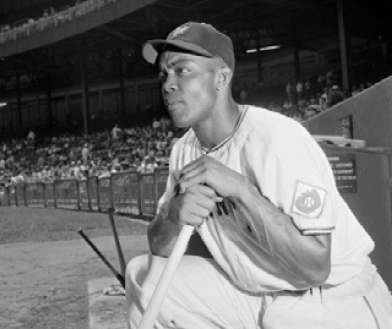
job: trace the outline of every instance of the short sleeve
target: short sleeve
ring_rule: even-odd
[[[264,197],[290,216],[295,226],[305,235],[327,234],[334,230],[336,222],[336,218],[334,209],[336,193],[336,186],[330,165],[324,152],[313,138],[302,126],[294,122],[285,125],[266,138],[257,132],[251,135],[247,147],[247,157],[255,183]]]

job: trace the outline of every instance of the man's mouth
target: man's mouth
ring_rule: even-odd
[[[181,102],[182,101],[176,100],[166,100],[165,103],[166,103],[166,107],[170,109],[170,108],[174,108],[178,106]]]
[[[165,99],[166,106],[167,105],[172,105],[179,102],[179,100],[175,99]]]

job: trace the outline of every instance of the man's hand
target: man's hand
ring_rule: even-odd
[[[216,202],[222,201],[222,198],[218,197],[213,189],[204,185],[197,184],[197,185],[190,186],[185,189],[179,191],[179,195],[173,196],[169,203],[169,209],[168,218],[174,223],[180,225],[184,225],[186,224],[196,226],[201,225],[214,208]]]
[[[178,184],[179,185],[180,193],[188,189],[193,186],[203,184],[213,189],[221,197],[234,197],[246,179],[246,177],[229,168],[218,161],[207,155],[204,155],[184,167],[181,173]]]

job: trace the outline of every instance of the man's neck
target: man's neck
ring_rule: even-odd
[[[228,103],[229,109],[221,109],[217,111],[214,117],[207,121],[193,128],[196,136],[200,143],[202,147],[209,150],[213,148],[218,145],[232,134],[241,115],[240,110],[240,106],[233,101],[229,105]]]

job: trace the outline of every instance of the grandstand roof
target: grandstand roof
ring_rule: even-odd
[[[292,49],[294,40],[300,49],[317,51],[321,40],[328,38],[337,42],[338,29],[336,0],[206,0],[151,0],[145,2],[145,6],[135,11],[127,13],[103,24],[65,38],[56,42],[3,58],[0,62],[0,87],[4,91],[12,89],[15,85],[15,75],[23,75],[22,87],[30,89],[40,88],[49,81],[54,86],[63,86],[80,82],[80,55],[84,54],[88,59],[89,78],[93,83],[118,77],[118,60],[120,55],[124,60],[124,74],[128,77],[135,77],[151,73],[152,68],[141,59],[140,45],[150,38],[164,38],[173,28],[187,21],[201,21],[211,23],[228,34],[233,38],[238,62],[256,59],[245,53],[247,49],[281,43],[281,49],[262,56],[274,56],[277,52]],[[346,19],[352,37],[359,37],[370,41],[384,39],[391,43],[391,23],[388,16],[392,8],[392,0],[344,0]],[[0,0],[0,24],[22,21],[28,17],[38,18],[45,8],[52,7],[58,10],[66,5],[73,5],[77,1],[61,0]]]

